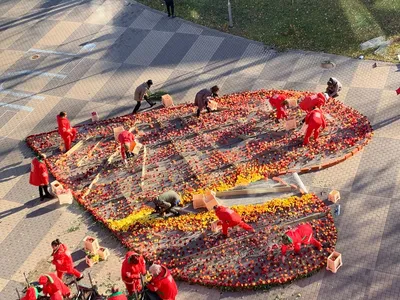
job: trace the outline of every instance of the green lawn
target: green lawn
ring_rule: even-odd
[[[298,49],[320,51],[356,57],[362,54],[369,58],[392,60],[397,59],[396,54],[400,53],[400,0],[231,0],[234,23],[234,28],[228,28],[227,5],[227,0],[175,0],[176,15],[187,20],[209,27],[262,42],[266,45],[275,47],[279,49]],[[381,35],[398,39],[391,47],[387,57],[377,57],[372,54],[373,51],[361,52],[358,44]],[[164,0],[137,0],[141,3],[160,10],[165,10]]]

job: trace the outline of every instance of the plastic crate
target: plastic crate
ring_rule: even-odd
[[[100,259],[103,260],[107,260],[107,259],[110,255],[110,253],[108,249],[109,248],[101,247],[100,247],[97,252],[97,255],[98,253]]]
[[[73,196],[71,192],[71,191],[68,190],[66,193],[57,194],[57,199],[58,197],[59,203],[60,205],[67,204],[72,204],[73,202]]]

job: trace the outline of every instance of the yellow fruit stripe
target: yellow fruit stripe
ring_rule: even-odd
[[[144,208],[136,213],[132,214],[125,218],[120,220],[109,220],[108,223],[111,229],[118,231],[125,231],[129,229],[129,227],[137,223],[141,224],[143,227],[150,227],[156,232],[164,230],[198,231],[208,228],[212,222],[216,220],[216,217],[213,211],[209,212],[204,212],[195,214],[191,213],[172,218],[165,219],[151,218],[150,215],[153,209],[149,208]],[[246,205],[241,205],[233,206],[234,210],[244,217],[245,221],[249,222],[253,222],[257,221],[260,215],[267,213],[274,213],[278,210],[295,207],[300,208],[315,201],[312,194],[307,194],[300,197],[294,196],[284,199],[274,199],[262,204]]]

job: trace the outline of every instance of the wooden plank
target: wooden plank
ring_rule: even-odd
[[[284,187],[266,188],[246,189],[238,190],[234,190],[221,192],[217,192],[216,195],[217,197],[230,196],[231,196],[252,195],[281,192],[288,192],[293,190],[292,187],[288,186],[282,186]]]
[[[68,156],[75,152],[76,151],[83,145],[83,141],[82,140],[80,141],[72,147],[69,151],[64,154],[67,156]]]
[[[143,152],[143,156],[142,173],[140,186],[143,187],[144,185],[144,178],[146,174],[146,164],[147,152],[147,148],[144,144],[143,148],[144,148]]]
[[[98,141],[93,148],[89,151],[87,155],[80,159],[77,164],[77,167],[80,167],[85,160],[91,156],[94,151],[100,143],[101,142],[104,140],[102,139]]]
[[[92,182],[90,184],[87,191],[83,194],[83,197],[87,196],[95,183],[97,183],[97,182],[100,178],[100,173],[102,170],[101,168],[101,170],[96,176]]]

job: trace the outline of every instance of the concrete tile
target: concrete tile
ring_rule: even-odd
[[[153,30],[155,30],[167,32],[177,32],[178,30],[181,26],[184,21],[178,18],[172,19],[173,18],[168,18],[167,15],[164,15],[160,20],[153,28]]]
[[[151,30],[155,27],[162,17],[162,13],[157,13],[153,11],[147,10],[143,10],[141,14],[135,20],[130,26],[131,28],[147,30]]]
[[[31,1],[20,1],[10,9],[7,13],[7,17],[10,18],[19,18],[25,15],[25,14],[29,14],[34,7],[42,1],[40,0],[33,0]]]
[[[307,91],[312,91],[316,89],[317,85],[318,84],[313,83],[303,82],[286,82],[285,86],[284,84],[284,89],[286,90],[290,90]]]
[[[149,66],[156,56],[157,56],[173,35],[173,33],[156,31],[152,29],[133,51],[126,60],[125,63],[138,65]]]
[[[122,7],[120,6],[118,2],[114,3],[113,4],[114,1],[107,0],[92,13],[84,22],[84,23],[97,24],[102,24],[104,25],[108,23],[118,14]]]
[[[398,64],[395,66],[393,66],[389,67],[389,70],[385,85],[385,89],[392,90],[395,94],[395,90],[399,88],[400,86],[400,65]]]
[[[2,226],[2,229],[0,233],[0,244],[5,240],[8,235],[15,227],[25,216],[27,207],[18,203],[2,199],[0,201],[1,205],[0,212],[0,218]],[[6,176],[12,177],[11,172],[17,168],[23,168],[29,172],[31,166],[24,165],[20,166],[15,166],[11,168],[1,171],[8,173]],[[1,285],[1,280],[0,284]],[[1,291],[1,286],[0,288]]]
[[[381,66],[376,68],[372,68],[373,62],[368,61],[364,61],[359,63],[354,75],[351,85],[352,87],[369,88],[382,89],[385,87],[387,79],[389,74],[390,68],[389,66]]]
[[[33,48],[40,49],[45,49],[49,47],[56,47],[64,42],[80,25],[80,23],[74,22],[64,21],[60,21],[44,36],[36,43],[33,46]]]
[[[182,33],[191,34],[195,34],[199,35],[202,33],[203,29],[200,27],[193,25],[189,23],[183,22],[185,23],[182,23],[178,30],[175,32]]]
[[[0,299],[17,299],[18,295],[17,297],[16,289],[22,294],[21,292],[24,288],[25,287],[24,283],[20,282],[12,281],[8,281],[6,285],[0,293]]]
[[[320,79],[319,83],[326,87],[328,81],[330,77],[335,77],[341,82],[344,87],[350,86],[354,77],[355,71],[356,71],[361,60],[341,56],[333,55],[326,54],[328,59],[335,63],[336,67],[332,69],[324,69],[323,73]]]
[[[172,96],[174,100],[174,103],[180,103],[187,102],[188,99],[184,97],[187,93],[193,86],[198,79],[199,73],[193,72],[186,72],[178,70],[174,70],[170,75],[164,84],[161,89],[169,92]]]
[[[397,276],[383,272],[374,272],[373,275],[372,283],[369,289],[368,294],[368,299],[380,299],[378,298],[385,299],[398,299],[400,290],[399,286],[400,282],[399,276]]]
[[[249,43],[241,39],[233,38],[229,37],[224,39],[203,71],[209,73],[217,74],[227,76],[231,74],[234,67],[243,55],[248,47]]]
[[[207,287],[189,285],[184,283],[183,283],[179,285],[179,292],[177,296],[177,300],[181,300],[188,299],[197,300],[220,299],[220,291],[216,289],[206,288]]]
[[[236,65],[232,73],[233,75],[238,76],[254,77],[258,77],[263,70],[265,66],[266,61],[271,58],[274,54],[274,52],[267,50],[263,45],[250,43],[240,59]]]
[[[297,82],[318,83],[321,77],[325,70],[321,67],[321,62],[325,60],[325,54],[307,53],[300,57],[295,66],[290,76],[290,77],[286,79],[290,82]]]
[[[19,0],[21,1],[3,1],[0,3],[0,15],[3,16],[7,16],[8,11],[10,11],[15,6],[20,5],[20,3],[18,2],[23,2],[23,0]]]
[[[32,25],[38,21],[31,21],[20,24],[17,25],[19,26],[14,26],[17,21],[16,19],[6,19],[0,26],[1,29],[3,30],[1,34],[0,49],[7,49],[25,34],[25,33]]]
[[[73,9],[63,18],[65,21],[78,22],[84,22],[90,16],[98,9],[100,5],[95,3],[92,1],[81,1],[83,2],[75,3],[75,4]]]
[[[169,40],[163,48],[161,52],[155,57],[151,64],[152,67],[175,68],[181,61],[185,56],[196,40],[197,40],[198,36],[191,35],[187,34],[175,33]]]
[[[400,137],[399,128],[400,130],[400,117],[397,113],[398,101],[398,96],[393,91],[389,90],[383,90],[380,99],[378,100],[378,104],[376,112],[373,119],[371,122],[373,126],[375,135],[379,137],[383,137],[399,139]]]
[[[252,88],[252,90],[269,89],[284,89],[284,87],[286,83],[285,81],[280,81],[262,80],[256,80],[253,85]]]
[[[9,281],[10,280],[8,280],[1,278],[0,279],[0,294],[4,288],[5,288]]]
[[[66,97],[84,100],[88,100],[92,99],[95,94],[99,91],[120,66],[119,64],[108,62],[101,61],[94,64],[83,76],[68,92],[66,95]]]
[[[176,69],[189,71],[200,72],[206,67],[212,57],[224,39],[219,37],[199,36],[190,49],[183,58],[179,64]]]
[[[383,90],[378,89],[366,88],[360,88],[350,87],[345,98],[343,98],[343,95],[340,95],[340,99],[344,99],[343,102],[347,105],[354,108],[367,117],[372,121],[377,111],[378,104]]]
[[[297,63],[305,54],[301,54],[293,52],[284,52],[275,55],[268,60],[265,65],[264,70],[260,73],[259,79],[263,80],[282,81],[287,81],[291,75]]]
[[[238,76],[232,75],[225,81],[223,87],[222,85],[222,90],[224,94],[237,93],[251,90],[251,89],[253,85],[257,78],[251,77]]]
[[[137,5],[128,5],[130,6],[125,6],[109,21],[108,25],[113,26],[125,27],[129,27],[141,14],[144,10],[144,7],[140,7]]]

